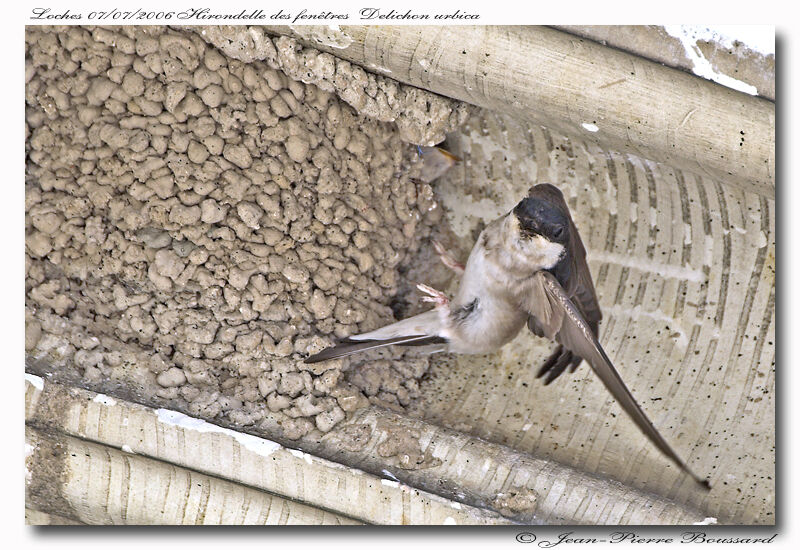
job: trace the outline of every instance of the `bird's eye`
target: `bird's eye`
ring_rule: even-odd
[[[559,227],[554,230],[553,234],[555,238],[561,238],[564,233],[564,231],[563,227]]]

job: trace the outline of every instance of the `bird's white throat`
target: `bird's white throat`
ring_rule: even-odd
[[[531,237],[522,237],[521,234],[519,220],[512,214],[507,217],[507,223],[512,224],[509,233],[512,237],[511,247],[515,253],[516,261],[522,261],[525,265],[539,269],[551,269],[559,260],[564,252],[565,248],[563,245],[551,241],[540,235],[534,235]]]
[[[520,239],[520,247],[525,255],[528,256],[530,263],[539,265],[541,269],[550,269],[555,266],[561,257],[564,251],[564,246],[558,243],[552,242],[539,235],[536,235],[529,239]]]

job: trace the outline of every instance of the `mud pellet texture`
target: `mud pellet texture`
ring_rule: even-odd
[[[241,425],[254,425],[273,414],[288,439],[330,430],[357,406],[372,402],[397,408],[418,395],[417,379],[426,371],[427,359],[409,359],[417,367],[391,366],[402,352],[384,351],[363,357],[305,366],[301,360],[344,336],[374,329],[394,320],[389,306],[399,288],[400,270],[426,242],[442,211],[429,206],[430,186],[412,182],[414,148],[402,139],[410,131],[373,117],[373,103],[364,100],[365,113],[357,112],[332,84],[327,91],[284,71],[276,56],[313,55],[281,40],[282,55],[265,35],[218,49],[198,32],[152,27],[28,27],[26,37],[26,351],[29,358],[67,372],[89,387],[107,387],[110,380],[132,387],[141,399],[170,406],[207,419],[222,417]],[[304,66],[308,82],[332,82],[335,57]],[[430,121],[429,108],[423,104],[418,120]],[[402,106],[411,118],[416,102]]]
[[[262,27],[255,26],[187,26],[182,29],[194,32],[232,57],[247,62],[261,60],[290,78],[290,96],[279,94],[274,96],[270,103],[276,116],[287,117],[298,100],[296,90],[302,90],[302,83],[313,84],[338,96],[361,113],[377,120],[395,122],[404,141],[421,145],[433,145],[444,140],[447,132],[453,131],[465,122],[469,115],[469,109],[466,103],[400,83],[384,76],[371,73],[347,61],[305,46],[294,39],[286,36],[275,37],[267,35]],[[273,73],[267,77],[270,89],[274,91],[282,88],[281,77]]]

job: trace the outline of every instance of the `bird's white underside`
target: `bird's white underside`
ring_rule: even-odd
[[[413,335],[435,335],[448,339],[448,350],[459,353],[488,353],[509,341],[524,325],[527,315],[514,300],[510,301],[503,291],[495,293],[494,289],[506,289],[509,272],[521,271],[526,272],[551,268],[558,262],[565,250],[563,245],[551,242],[539,235],[520,239],[520,225],[515,215],[511,214],[505,218],[503,233],[507,236],[500,257],[503,261],[487,260],[483,246],[474,249],[467,264],[458,293],[448,307],[434,309],[424,313],[360,335],[351,336],[351,340],[380,340]],[[456,323],[450,317],[451,308],[464,306],[477,298],[477,314],[464,323]]]

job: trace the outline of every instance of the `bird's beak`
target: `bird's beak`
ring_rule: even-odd
[[[535,230],[536,225],[535,220],[525,214],[522,202],[514,208],[512,212],[516,220],[519,227],[519,231],[521,236],[529,238],[537,234]]]

